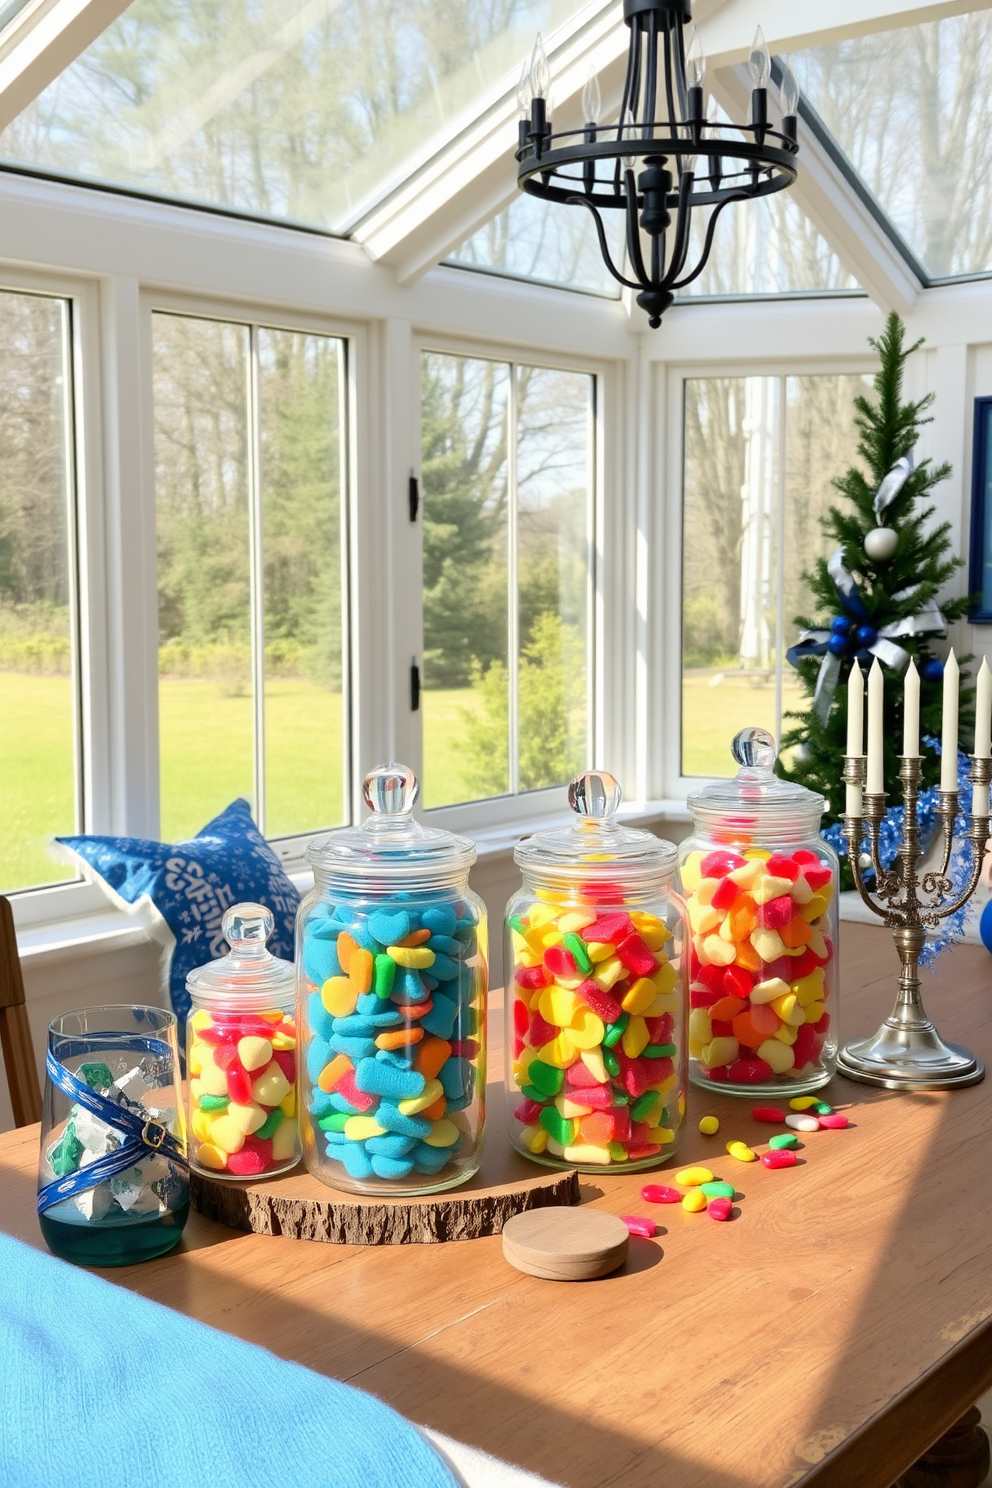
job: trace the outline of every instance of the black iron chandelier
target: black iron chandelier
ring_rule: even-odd
[[[687,49],[683,29],[691,19],[691,0],[624,0],[624,18],[631,34],[619,122],[600,124],[600,92],[592,72],[583,95],[584,127],[554,134],[549,116],[550,71],[540,35],[517,90],[520,105],[518,186],[543,200],[582,206],[592,214],[603,258],[612,277],[632,290],[655,329],[676,295],[702,272],[709,258],[717,222],[726,205],[771,195],[793,184],[797,174],[799,85],[788,59],[781,75],[782,128],[775,130],[768,123],[768,88],[772,64],[759,26],[748,62],[752,82],[750,123],[735,126],[706,118],[703,89],[705,58],[695,29]],[[613,262],[602,214],[617,211],[625,213],[625,255],[619,267]],[[711,207],[701,247],[693,252],[691,228],[694,209]]]

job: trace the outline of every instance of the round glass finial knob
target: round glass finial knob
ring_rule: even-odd
[[[738,732],[732,743],[732,753],[737,764],[743,768],[754,769],[771,772],[777,756],[776,740],[767,730],[757,727],[749,727]]]
[[[574,778],[568,788],[568,801],[572,810],[582,816],[598,818],[614,817],[622,801],[622,791],[618,781],[609,773],[601,771],[587,771]]]
[[[241,903],[231,907],[225,912],[222,922],[222,933],[233,950],[245,947],[263,947],[274,929],[274,917],[270,909],[255,903]]]
[[[363,784],[363,792],[366,803],[374,813],[388,816],[409,815],[420,793],[419,782],[413,770],[401,764],[387,764],[375,768],[366,775]]]

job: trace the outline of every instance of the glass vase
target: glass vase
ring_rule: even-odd
[[[190,1209],[185,1123],[180,1085],[176,1019],[172,1013],[153,1006],[101,1006],[59,1016],[49,1026],[39,1172],[38,1212],[41,1231],[51,1251],[64,1259],[92,1266],[123,1266],[171,1251],[180,1238]]]

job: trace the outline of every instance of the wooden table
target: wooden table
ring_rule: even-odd
[[[652,1210],[663,1229],[657,1242],[633,1240],[627,1266],[615,1276],[579,1285],[523,1277],[503,1262],[499,1237],[450,1244],[357,1248],[239,1234],[192,1215],[180,1249],[160,1261],[105,1274],[116,1282],[305,1365],[372,1391],[411,1418],[575,1488],[776,1488],[799,1483],[825,1488],[888,1488],[992,1383],[992,1145],[992,1081],[955,1093],[892,1095],[836,1079],[828,1098],[853,1106],[854,1129],[811,1136],[795,1169],[779,1171],[735,1163],[723,1150],[729,1137],[762,1138],[745,1102],[691,1092],[689,1129],[678,1163],[703,1160],[736,1183],[742,1194],[739,1218],[724,1226],[669,1206]],[[925,989],[944,1035],[970,1044],[992,1064],[992,961],[982,949],[962,946],[946,956]],[[846,925],[842,940],[843,1025],[848,1034],[873,1030],[891,1004],[897,962],[889,934],[873,927]],[[34,1210],[37,1127],[0,1137],[0,1225],[41,1248]],[[646,1210],[636,1176],[582,1179],[585,1199],[618,1214]],[[720,1136],[703,1139],[696,1124],[705,1111],[721,1116]]]

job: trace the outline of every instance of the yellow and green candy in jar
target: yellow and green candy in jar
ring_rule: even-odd
[[[518,846],[515,857],[523,872],[524,886],[508,906],[506,925],[508,1090],[511,1137],[517,1149],[539,1162],[604,1171],[654,1166],[674,1155],[685,1116],[685,1003],[682,964],[685,929],[681,904],[669,890],[677,852],[672,844],[616,821],[622,793],[614,777],[591,771],[571,782],[568,799],[579,820],[565,831],[538,834]]]

